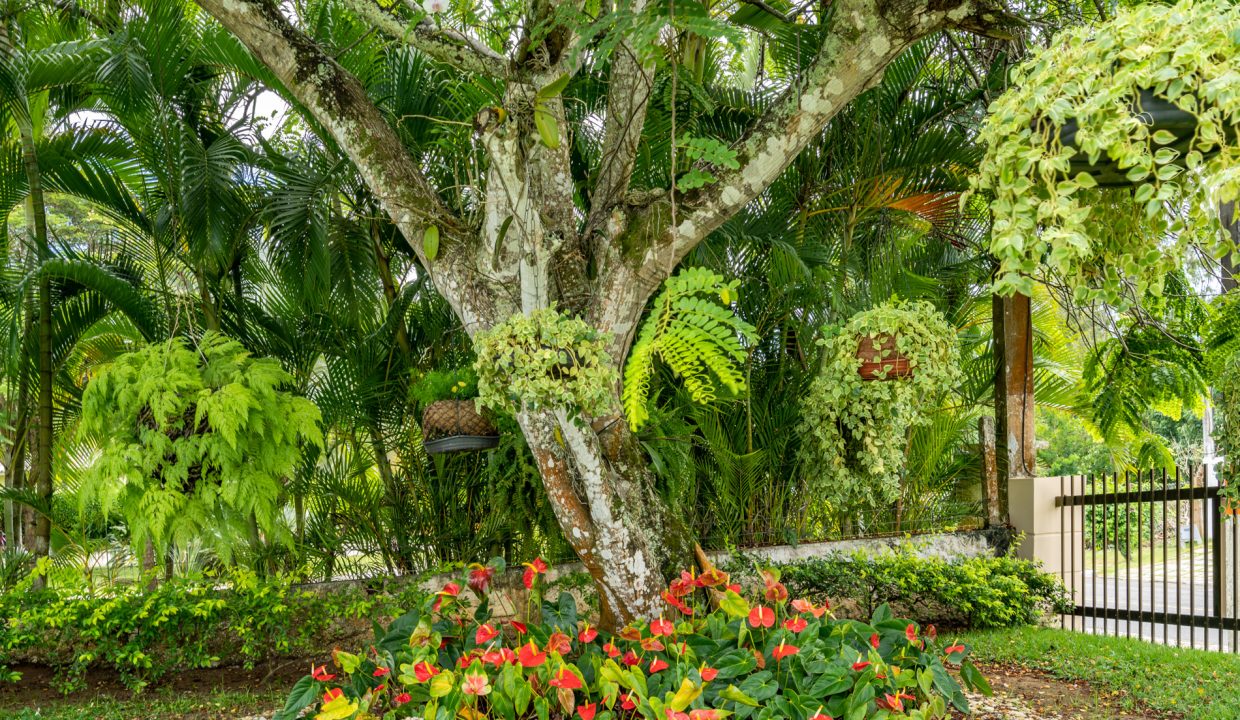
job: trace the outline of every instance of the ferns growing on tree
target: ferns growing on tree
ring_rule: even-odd
[[[727,283],[722,276],[704,268],[687,268],[667,280],[661,293],[654,299],[652,311],[643,323],[625,368],[623,398],[625,412],[633,430],[639,429],[649,417],[648,402],[656,358],[661,360],[680,378],[693,401],[706,406],[717,399],[721,387],[734,394],[742,393],[747,385],[739,365],[747,356],[742,340],[752,340],[756,329],[737,316],[730,307],[737,294],[739,279]]]
[[[279,522],[278,510],[285,478],[292,474],[306,444],[322,447],[319,410],[312,402],[281,390],[293,380],[274,359],[253,359],[239,343],[217,333],[206,333],[195,348],[178,338],[130,352],[102,369],[84,391],[81,433],[97,442],[101,455],[84,477],[80,498],[83,503],[99,502],[105,513],[115,510],[126,520],[135,548],[149,539],[160,549],[195,538],[216,538],[216,549],[226,557],[230,553],[229,538],[255,534],[237,531],[253,523],[271,540],[288,541],[289,535]]]

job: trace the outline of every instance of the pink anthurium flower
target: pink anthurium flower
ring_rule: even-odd
[[[490,693],[492,689],[485,674],[468,673],[463,677],[462,690],[466,695],[484,696]]]

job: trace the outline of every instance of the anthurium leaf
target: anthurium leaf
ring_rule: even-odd
[[[300,716],[302,710],[312,704],[318,698],[318,683],[310,676],[305,676],[294,685],[283,708],[275,714],[273,720],[293,720]]]
[[[758,707],[758,701],[746,694],[734,685],[729,685],[728,687],[719,692],[719,697],[751,707]]]
[[[993,691],[986,678],[971,661],[966,660],[961,664],[960,673],[962,678],[970,689],[980,692],[984,695],[989,696],[993,696]]]
[[[728,615],[734,618],[746,617],[750,611],[750,607],[747,601],[734,591],[729,589],[720,603],[720,608],[725,611]]]

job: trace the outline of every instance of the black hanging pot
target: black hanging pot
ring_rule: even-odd
[[[1191,149],[1197,125],[1196,117],[1156,94],[1150,88],[1140,91],[1139,102],[1133,105],[1133,113],[1140,121],[1149,126],[1151,134],[1160,130],[1166,130],[1175,136],[1175,141],[1162,147],[1169,147],[1178,151],[1178,156],[1174,162],[1182,166],[1186,156]],[[1103,151],[1096,163],[1091,163],[1086,153],[1078,152],[1070,160],[1070,177],[1083,172],[1094,177],[1100,187],[1129,187],[1145,181],[1134,182],[1127,177],[1128,168],[1123,169]],[[1076,147],[1076,137],[1080,129],[1076,119],[1068,119],[1060,129],[1059,140],[1065,146]],[[1211,158],[1219,152],[1217,146],[1203,154],[1203,158]]]
[[[474,400],[442,400],[429,404],[423,413],[422,428],[425,451],[429,454],[485,450],[497,447],[499,443],[499,432],[490,420],[478,412]]]

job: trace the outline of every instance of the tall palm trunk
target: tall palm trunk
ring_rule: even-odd
[[[37,445],[33,469],[32,488],[39,498],[50,504],[52,493],[53,385],[51,302],[51,285],[48,277],[40,276],[37,289],[38,355]],[[31,123],[27,120],[20,123],[19,129],[24,167],[29,188],[28,206],[33,227],[38,262],[40,266],[50,258],[44,199],[41,184],[41,177]],[[32,527],[33,535],[28,542],[28,546],[37,558],[50,554],[50,518],[37,512]],[[44,582],[41,576],[37,582]]]

